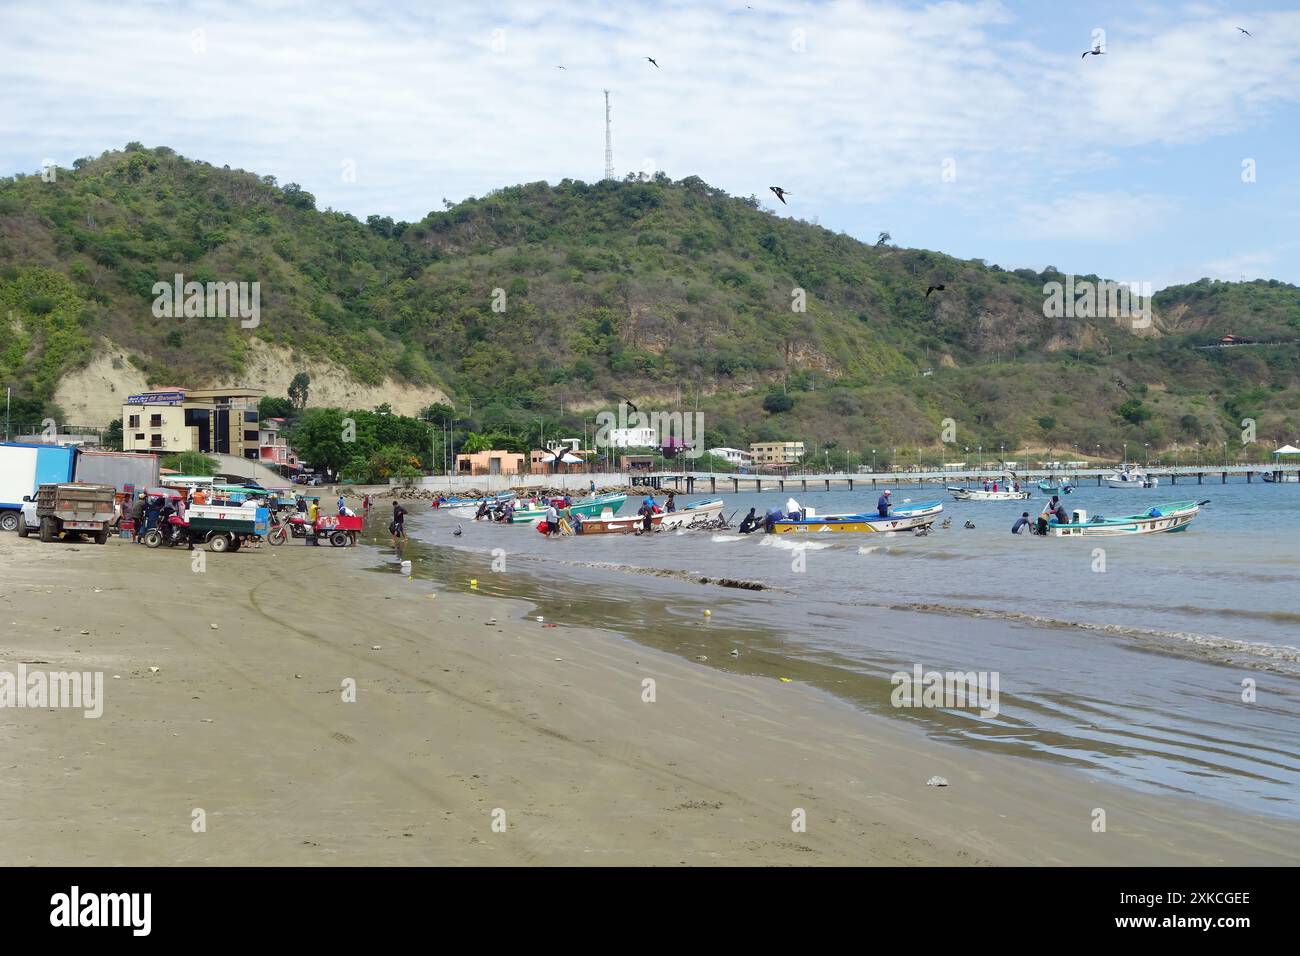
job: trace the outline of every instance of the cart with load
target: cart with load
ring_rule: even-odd
[[[189,544],[207,544],[209,550],[219,553],[238,550],[256,537],[265,536],[268,531],[268,510],[263,507],[230,507],[218,505],[192,505],[187,509],[183,520]],[[149,547],[157,547],[165,542],[162,532],[157,528],[145,534],[144,543]]]
[[[355,545],[358,537],[364,526],[364,517],[356,515],[320,515],[314,523],[308,520],[303,514],[295,512],[286,520],[273,526],[267,538],[269,544],[279,545],[285,542],[290,534],[296,538],[305,538],[309,544],[319,544],[322,539],[328,540],[333,547],[344,547]]]

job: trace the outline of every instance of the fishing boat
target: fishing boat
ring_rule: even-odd
[[[1059,482],[1053,479],[1036,482],[1039,490],[1045,493],[1058,494],[1069,494],[1073,492],[1074,488],[1068,481],[1063,483]]]
[[[592,497],[574,502],[567,507],[571,513],[591,517],[599,516],[606,508],[616,514],[628,497],[624,494],[610,494]],[[515,524],[532,524],[545,518],[546,507],[532,509],[515,509],[511,521]]]
[[[712,521],[720,515],[724,505],[723,499],[709,499],[690,503],[676,511],[663,514],[661,526],[663,530],[687,529],[697,522]]]
[[[779,520],[773,523],[773,533],[802,533],[825,532],[866,533],[901,532],[929,526],[943,510],[942,502],[936,500],[910,504],[904,508],[893,509],[889,517],[882,518],[877,513],[816,515],[810,508],[800,520],[786,519]]]
[[[1001,488],[997,491],[987,490],[980,488],[966,488],[958,486],[947,486],[947,490],[958,500],[985,501],[998,501],[1021,500],[1029,499],[1031,495],[1028,490],[1015,491]]]
[[[1259,472],[1259,476],[1265,483],[1295,483],[1300,482],[1300,474],[1293,474],[1281,473],[1280,476],[1268,471]]]
[[[497,504],[503,504],[515,498],[517,493],[511,491],[493,497],[474,499],[449,499],[441,503],[438,510],[460,517],[474,517],[483,503],[487,503],[490,507]]]
[[[1205,501],[1186,500],[1166,503],[1153,506],[1143,513],[1114,518],[1109,518],[1099,515],[1089,516],[1086,511],[1078,509],[1073,511],[1070,522],[1065,524],[1048,524],[1047,536],[1070,537],[1091,537],[1146,534],[1181,531],[1195,518]]]
[[[581,536],[603,534],[636,533],[644,530],[644,518],[639,515],[616,517],[613,511],[606,509],[597,517],[583,517],[580,522],[574,521],[569,524],[574,534]],[[673,515],[663,513],[651,515],[651,531],[661,530],[666,526],[665,521]]]
[[[1158,478],[1150,476],[1141,471],[1127,467],[1108,474],[1104,479],[1108,487],[1121,489],[1154,488],[1158,487]]]

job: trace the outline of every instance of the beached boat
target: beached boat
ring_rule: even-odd
[[[572,502],[568,509],[571,513],[594,517],[600,515],[606,508],[616,515],[628,496],[621,494],[608,494]],[[532,524],[545,518],[546,507],[535,509],[516,509],[513,514],[512,524]]]
[[[1204,502],[1186,500],[1155,505],[1143,513],[1114,518],[1109,518],[1099,515],[1089,516],[1086,511],[1075,509],[1071,516],[1071,522],[1064,524],[1048,524],[1047,531],[1048,536],[1069,537],[1083,536],[1088,537],[1148,534],[1155,533],[1181,531],[1195,518]]]
[[[1121,489],[1154,488],[1158,487],[1158,478],[1150,476],[1140,471],[1126,468],[1109,474],[1104,479],[1108,487]]]
[[[875,513],[817,515],[809,510],[801,520],[782,519],[773,524],[773,533],[818,533],[823,532],[868,533],[898,532],[907,531],[932,524],[943,509],[942,503],[938,500],[910,504],[906,507],[893,509],[889,517],[883,518]]]
[[[661,527],[665,530],[688,529],[695,523],[715,520],[720,514],[724,505],[723,499],[709,499],[690,503],[676,511],[662,515]]]
[[[617,518],[612,511],[607,510],[597,517],[583,517],[581,522],[572,522],[571,527],[574,533],[581,536],[604,534],[635,533],[644,530],[644,521],[641,515],[630,515]],[[651,516],[651,530],[661,530],[664,526],[664,521],[672,515],[661,513]]]
[[[1017,491],[1002,489],[995,491],[978,488],[966,488],[958,486],[947,486],[947,490],[958,500],[985,501],[1027,500],[1031,496],[1028,490]]]

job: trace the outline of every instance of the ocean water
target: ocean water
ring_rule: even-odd
[[[1087,486],[1064,498],[1067,507],[1110,516],[1137,513],[1157,503],[1190,498],[1209,501],[1185,532],[1083,541],[1011,534],[1010,527],[1023,510],[1035,517],[1046,497],[1035,489],[1029,502],[956,502],[938,485],[892,486],[896,504],[941,499],[952,526],[926,536],[873,534],[763,535],[697,531],[546,539],[529,527],[501,527],[413,507],[412,544],[426,573],[450,582],[475,574],[484,590],[527,598],[557,623],[596,624],[727,669],[793,676],[946,740],[1063,762],[1141,788],[1189,793],[1258,811],[1300,817],[1300,520],[1300,484],[1222,483],[1123,491]],[[925,671],[996,672],[999,682],[999,713],[983,716],[969,708],[899,708],[892,705],[890,677],[919,665]],[[877,491],[790,492],[721,496],[739,521],[751,506],[762,512],[792,495],[819,513],[873,510]],[[758,582],[764,590],[742,590],[699,582],[726,578]]]

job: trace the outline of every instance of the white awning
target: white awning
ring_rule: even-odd
[[[1274,455],[1293,454],[1300,454],[1300,449],[1288,444],[1276,449],[1273,453]]]

